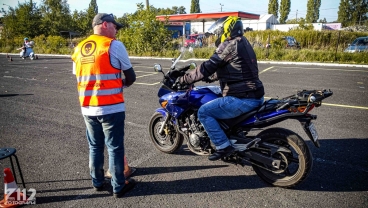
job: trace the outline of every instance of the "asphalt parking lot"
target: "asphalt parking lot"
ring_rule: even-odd
[[[324,102],[321,106],[311,112],[319,116],[315,123],[319,134],[321,147],[317,148],[310,142],[300,125],[294,121],[286,121],[276,125],[296,132],[303,137],[311,149],[314,159],[314,164],[311,174],[303,183],[292,189],[285,189],[268,186],[259,179],[251,167],[247,166],[243,167],[224,163],[220,161],[213,162],[190,152],[185,145],[177,154],[164,154],[155,149],[149,138],[147,125],[151,116],[158,107],[157,91],[160,85],[162,74],[153,71],[153,63],[161,63],[164,70],[169,68],[171,61],[167,59],[131,59],[137,78],[135,85],[124,89],[127,110],[126,115],[125,148],[130,165],[136,167],[137,171],[133,177],[139,184],[121,199],[112,198],[111,188],[99,193],[93,191],[88,168],[88,147],[85,135],[85,128],[77,97],[76,80],[72,72],[72,63],[69,57],[39,55],[39,60],[23,60],[15,56],[11,62],[3,53],[0,57],[0,147],[15,147],[21,165],[27,189],[34,188],[37,192],[35,207],[325,207],[368,207],[368,102],[368,67],[265,63],[259,63],[260,77],[264,84],[267,98],[288,96],[301,89],[331,89],[335,94]],[[0,160],[0,170],[10,166],[9,160]],[[0,193],[4,192],[2,173],[0,176]]]

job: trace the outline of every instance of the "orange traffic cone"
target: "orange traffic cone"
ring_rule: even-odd
[[[22,193],[18,188],[13,175],[10,169],[11,168],[5,168],[4,171],[4,199],[0,201],[0,207],[3,208],[11,208],[16,207],[21,205],[25,202],[27,201],[27,196]]]

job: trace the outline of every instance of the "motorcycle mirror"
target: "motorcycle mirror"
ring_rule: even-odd
[[[154,67],[154,71],[158,72],[162,72],[162,68],[160,64],[155,64]]]
[[[190,68],[188,69],[192,70],[196,68],[197,67],[196,63],[192,62],[191,64],[190,62]]]

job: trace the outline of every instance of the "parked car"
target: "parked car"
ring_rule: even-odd
[[[192,34],[187,36],[184,44],[185,47],[202,47],[203,40],[204,34]]]
[[[283,37],[283,40],[285,40],[285,47],[288,48],[300,49],[301,48],[300,43],[296,41],[296,39],[292,36],[287,36]]]
[[[349,43],[348,47],[343,51],[346,52],[352,53],[357,52],[368,52],[368,36],[366,37],[360,37],[356,38],[350,45]]]

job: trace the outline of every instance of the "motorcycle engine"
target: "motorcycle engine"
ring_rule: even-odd
[[[205,139],[204,134],[204,132],[195,132],[191,134],[189,138],[190,142],[190,143],[193,147],[197,148],[201,147],[201,141],[202,143]]]

